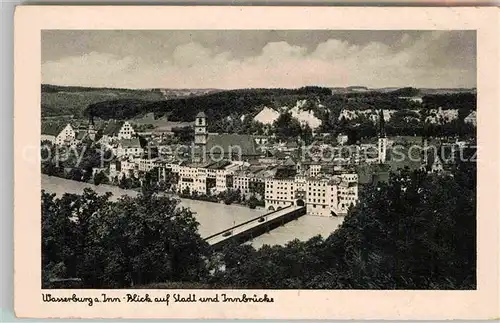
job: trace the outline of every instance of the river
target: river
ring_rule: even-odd
[[[180,199],[180,204],[191,209],[200,225],[198,230],[201,236],[204,237],[214,234],[230,227],[268,212],[263,209],[253,209],[243,206],[184,199]],[[259,249],[263,244],[276,245],[283,245],[296,238],[303,241],[319,234],[326,237],[338,227],[343,218],[312,216],[308,214],[297,219],[256,238],[248,243]],[[91,188],[99,194],[103,194],[110,191],[113,194],[112,199],[116,199],[123,195],[136,196],[138,191],[122,189],[118,187],[109,185],[94,185],[89,183],[79,182],[42,174],[41,177],[41,188],[47,192],[54,193],[59,196],[65,193],[81,194],[84,188]]]

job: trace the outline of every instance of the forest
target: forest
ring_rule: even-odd
[[[471,92],[447,93],[434,94],[413,88],[402,88],[398,90],[387,92],[380,91],[333,93],[330,88],[311,86],[295,89],[247,89],[229,90],[181,98],[165,99],[158,90],[98,89],[74,87],[61,87],[49,85],[42,85],[42,116],[73,115],[77,117],[85,117],[91,114],[95,117],[106,120],[111,119],[130,119],[154,112],[157,117],[166,116],[172,121],[193,121],[195,115],[200,111],[204,111],[212,121],[219,121],[229,117],[237,120],[243,115],[253,117],[265,106],[279,110],[284,106],[293,107],[298,100],[308,100],[308,105],[305,109],[313,110],[316,117],[320,118],[322,114],[329,113],[338,116],[343,109],[354,110],[379,109],[412,110],[443,108],[444,109],[465,109],[471,111],[476,109],[476,94]],[[422,103],[412,101],[407,98],[417,95],[422,97]]]
[[[113,200],[110,195],[99,196],[88,188],[80,195],[68,194],[58,197],[42,191],[42,287],[50,287],[50,280],[56,278],[80,278],[84,288],[157,288],[173,286],[180,288],[366,289],[476,289],[476,163],[469,161],[460,161],[452,171],[452,177],[405,169],[391,174],[389,181],[365,187],[358,206],[352,207],[339,228],[326,238],[318,236],[306,241],[293,240],[284,246],[265,246],[257,250],[248,245],[231,245],[220,251],[213,251],[198,234],[198,223],[190,210],[178,207],[178,200],[159,195],[145,186],[138,198],[124,197]]]

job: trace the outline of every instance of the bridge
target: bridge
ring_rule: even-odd
[[[300,217],[306,214],[306,206],[296,206],[292,205],[257,217],[229,228],[220,232],[205,238],[205,239],[213,248],[219,248],[231,241],[235,241],[238,243],[242,243],[269,231],[284,224]]]

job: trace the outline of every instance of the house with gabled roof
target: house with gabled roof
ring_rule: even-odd
[[[468,116],[464,118],[464,122],[470,124],[474,125],[472,126],[477,126],[477,113],[476,111],[472,111]]]
[[[61,124],[54,124],[49,123],[45,124],[42,124],[41,135],[41,141],[49,141],[59,146],[68,145],[68,146],[73,144],[75,140],[76,134],[74,128],[69,123],[65,125]]]
[[[126,156],[126,157],[131,156],[138,157],[142,155],[144,151],[144,150],[141,145],[140,142],[139,138],[135,137],[136,138],[126,139],[120,139],[117,146],[113,151],[115,155],[115,156],[119,157]]]
[[[111,142],[123,139],[131,139],[135,135],[135,131],[128,121],[110,121],[103,130],[102,135],[100,142],[106,144],[110,144]]]

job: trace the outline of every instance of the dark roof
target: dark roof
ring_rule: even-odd
[[[477,113],[476,111],[472,111],[466,118],[470,119],[473,118],[477,118]]]
[[[206,118],[206,114],[202,111],[200,111],[196,116],[196,118]]]
[[[365,164],[361,165],[356,165],[356,172],[358,175],[358,184],[363,185],[374,183],[375,184],[381,181],[387,181],[389,176],[389,165],[379,164]]]
[[[230,151],[234,154],[238,154],[241,148],[241,154],[244,156],[255,155],[259,155],[256,151],[255,143],[251,135],[227,134],[221,134],[219,135],[209,135],[207,140],[206,149],[207,152],[220,153],[222,148],[224,154],[228,154]],[[214,147],[221,147],[219,148],[215,148],[211,150]]]
[[[390,171],[396,172],[400,169],[408,168],[411,170],[416,170],[421,168],[423,161],[423,155],[420,149],[414,149],[412,150],[408,147],[400,145],[397,145],[387,150],[387,163],[390,167]]]
[[[65,128],[67,124],[60,124],[48,123],[44,123],[46,124],[42,124],[41,130],[41,134],[44,135],[51,135],[56,136]]]
[[[285,152],[279,151],[275,151],[274,154],[274,156],[276,159],[283,160],[288,156]]]
[[[295,168],[287,167],[278,167],[275,174],[274,178],[277,179],[290,179],[295,177],[297,173],[296,169]]]
[[[282,165],[287,166],[295,166],[296,164],[292,158],[287,158],[284,164]]]
[[[206,166],[207,169],[223,169],[229,165],[231,164],[231,162],[226,160],[222,160],[214,163],[212,163]]]
[[[123,121],[112,121],[108,123],[108,125],[104,128],[103,133],[103,135],[113,136],[118,134],[120,130],[124,123]]]
[[[119,142],[119,144],[126,148],[139,148],[141,147],[139,138],[134,138],[130,139],[121,139]]]
[[[76,139],[78,140],[82,140],[86,137],[87,133],[87,131],[83,130],[81,130],[77,132]]]

